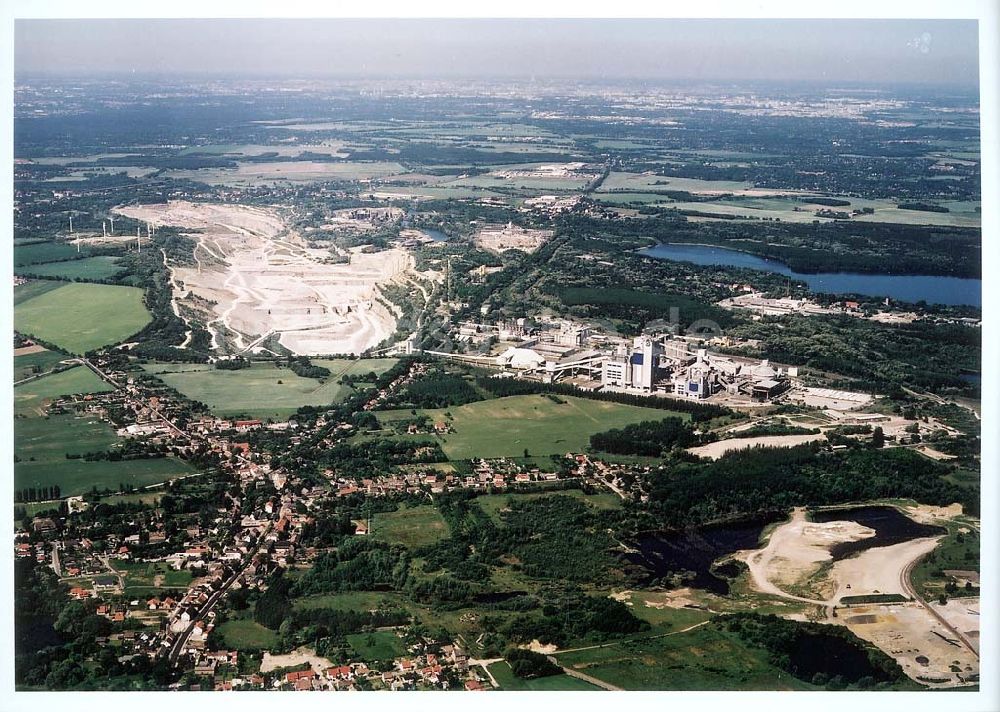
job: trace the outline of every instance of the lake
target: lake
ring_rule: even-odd
[[[662,243],[642,250],[638,253],[654,258],[690,262],[700,265],[713,265],[756,269],[785,275],[806,283],[813,292],[831,294],[858,294],[875,297],[886,297],[907,302],[923,301],[946,305],[966,305],[982,307],[981,280],[977,279],[941,276],[869,274],[844,272],[807,274],[793,271],[783,263],[736,250],[721,247],[670,243]]]
[[[647,533],[638,537],[629,544],[639,551],[622,556],[635,574],[646,586],[657,579],[687,572],[684,584],[710,591],[719,595],[726,595],[729,591],[729,584],[725,576],[736,576],[740,572],[738,568],[713,567],[713,563],[720,558],[741,550],[758,548],[761,534],[767,523],[780,519],[782,515],[777,514],[749,521],[691,528],[683,531],[664,531]]]
[[[834,562],[872,548],[889,546],[918,538],[934,536],[946,533],[945,528],[919,523],[911,519],[893,507],[883,506],[870,506],[816,511],[810,515],[814,522],[851,521],[875,530],[874,536],[856,541],[839,543],[830,548],[830,552]]]
[[[449,236],[439,230],[427,228],[420,228],[420,230],[429,236],[433,241],[437,242],[441,242],[449,240]]]

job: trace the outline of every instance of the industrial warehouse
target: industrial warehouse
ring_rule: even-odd
[[[461,361],[498,369],[501,377],[518,377],[550,383],[563,381],[588,390],[599,390],[704,400],[714,398],[736,403],[762,404],[785,398],[798,384],[799,368],[710,351],[708,347],[720,340],[669,334],[646,334],[629,339],[602,334],[597,328],[565,320],[549,321],[530,325],[525,318],[493,325],[464,323],[457,329],[456,340],[473,345],[495,344],[494,354],[429,353]],[[844,401],[858,405],[847,396]]]

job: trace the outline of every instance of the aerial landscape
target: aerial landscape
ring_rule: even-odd
[[[858,21],[838,36],[885,36],[885,71],[856,75],[685,75],[681,68],[640,71],[609,49],[606,75],[560,75],[557,63],[511,51],[511,72],[439,71],[414,48],[452,47],[449,32],[482,34],[483,52],[517,26],[441,26],[360,70],[278,66],[280,46],[253,45],[260,27],[238,20],[229,29],[276,68],[144,64],[84,53],[85,42],[148,32],[150,57],[167,51],[178,27],[213,38],[225,21],[18,21],[14,91],[13,326],[14,683],[17,690],[186,691],[933,691],[970,698],[980,691],[982,170],[975,21]],[[344,29],[332,21],[290,26],[304,45],[326,32],[333,46],[409,31],[374,20]],[[738,32],[766,44],[800,31],[775,22]],[[611,47],[644,30],[607,20]],[[960,53],[926,53],[923,26]],[[732,23],[679,30],[701,38],[738,31]],[[595,30],[571,23],[551,34],[554,45]],[[225,55],[228,39],[192,52]],[[894,52],[917,69],[894,75]]]

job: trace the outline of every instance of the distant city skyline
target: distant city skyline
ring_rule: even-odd
[[[414,20],[292,19],[88,20],[16,20],[15,25],[15,69],[18,74],[156,74],[386,78],[511,78],[613,80],[794,81],[862,83],[978,84],[978,27],[974,20],[853,20],[527,19],[418,19]]]

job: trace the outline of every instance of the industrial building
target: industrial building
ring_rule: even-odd
[[[669,393],[679,397],[704,399],[721,392],[734,396],[742,396],[758,402],[768,402],[788,391],[791,385],[790,377],[798,374],[795,369],[776,369],[766,360],[756,363],[712,354],[702,348],[692,352],[688,343],[678,339],[643,336],[635,338],[631,348],[620,350],[605,360],[602,372],[602,385],[607,388]]]

